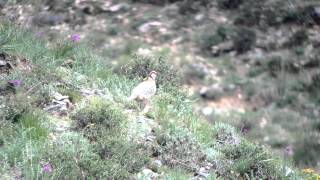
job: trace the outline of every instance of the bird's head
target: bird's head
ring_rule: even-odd
[[[156,80],[157,74],[157,72],[155,71],[151,71],[149,74],[148,79]]]

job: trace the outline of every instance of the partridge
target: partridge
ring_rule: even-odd
[[[143,113],[147,113],[149,111],[150,107],[150,98],[156,94],[156,90],[157,90],[156,86],[156,82],[157,72],[155,71],[151,71],[148,76],[147,80],[144,81],[139,84],[133,89],[129,98],[127,99],[131,101],[132,100],[142,101],[145,105],[143,112]]]

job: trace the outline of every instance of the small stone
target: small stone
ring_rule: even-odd
[[[146,179],[154,179],[160,176],[159,175],[159,174],[152,171],[152,170],[146,168],[141,171],[143,172],[141,172],[137,175],[138,177],[138,179],[143,179],[141,178]]]
[[[62,101],[62,100],[70,98],[68,96],[64,96],[57,92],[54,94],[54,99],[58,101]]]
[[[205,17],[204,14],[199,14],[195,16],[195,20],[200,21],[202,21],[204,18]]]
[[[207,171],[205,167],[201,167],[197,173],[199,175],[204,177],[208,177],[209,176],[209,172]]]
[[[0,66],[6,66],[7,64],[7,62],[6,61],[0,60]]]
[[[157,27],[162,25],[162,23],[158,21],[151,21],[153,22],[148,22],[140,26],[138,29],[140,32],[144,33],[148,32],[151,28],[152,26]]]
[[[161,160],[155,160],[154,163],[156,165],[159,167],[163,166],[162,165],[162,164]]]
[[[213,109],[210,107],[206,107],[202,109],[202,113],[206,116],[208,116],[212,114],[213,113]]]
[[[205,87],[201,88],[199,92],[200,96],[204,99],[213,100],[218,100],[221,96],[223,93],[223,89],[217,85],[214,85],[210,87]]]
[[[117,4],[110,7],[107,9],[111,12],[116,12],[120,10],[124,9],[129,5],[122,3],[118,4]]]

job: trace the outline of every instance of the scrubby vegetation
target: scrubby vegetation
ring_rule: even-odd
[[[242,141],[240,137],[237,143],[227,139],[238,136],[236,131],[230,131],[225,138],[221,138],[223,132],[218,128],[194,116],[182,92],[171,93],[160,90],[154,110],[154,116],[162,128],[155,128],[155,140],[148,143],[140,140],[136,142],[128,141],[128,133],[131,127],[129,122],[134,121],[132,115],[127,116],[125,112],[125,105],[112,100],[112,92],[109,98],[97,95],[91,98],[83,97],[70,117],[59,114],[56,118],[52,113],[41,110],[42,106],[49,105],[52,98],[49,94],[49,101],[42,103],[33,103],[35,98],[39,98],[36,93],[30,93],[28,98],[22,95],[30,90],[30,83],[36,80],[34,75],[37,71],[20,76],[15,73],[25,73],[18,70],[12,70],[4,78],[8,80],[18,77],[23,84],[13,87],[18,91],[2,96],[6,100],[2,110],[1,123],[1,146],[0,153],[2,161],[1,178],[57,178],[61,177],[69,179],[90,178],[101,178],[124,179],[139,173],[144,167],[148,167],[151,158],[157,158],[162,162],[163,166],[174,167],[179,171],[185,171],[187,177],[198,172],[201,167],[211,164],[207,171],[214,174],[223,176],[231,171],[239,172],[241,176],[248,176],[251,172],[251,165],[229,167],[229,170],[215,167],[222,165],[218,162],[232,161],[239,158],[248,159],[247,154],[230,155],[230,151]],[[27,53],[23,55],[33,67],[38,66],[40,71],[44,71],[48,68],[44,64],[38,63],[42,57],[57,59],[58,63],[69,57],[56,54],[56,50],[44,45],[40,50],[48,56],[31,56]],[[9,38],[15,39],[23,33],[26,38],[34,39],[30,33],[19,29],[9,23],[2,23],[2,34],[10,30],[16,29],[16,33]],[[7,43],[16,48],[5,52],[18,55],[20,47],[35,54],[33,46],[25,46],[23,38],[19,42]],[[253,149],[243,150],[254,158],[270,159],[262,153],[268,150],[252,144]],[[131,86],[129,81],[112,81],[112,78],[121,75],[113,75],[100,80],[106,83],[106,88],[112,86]],[[56,79],[46,81],[46,86],[51,86],[48,93],[60,90]],[[80,66],[74,66],[71,70],[69,77],[62,77],[72,79],[78,76],[73,74],[80,70],[87,71]],[[271,161],[270,168],[261,166],[258,173],[265,171],[266,177],[269,170],[271,174],[276,165]],[[174,71],[161,64],[154,64],[164,74]],[[71,125],[59,127],[60,121]],[[78,56],[78,52],[74,52],[68,56]],[[44,75],[41,79],[49,79],[48,75]],[[88,83],[82,85],[90,87],[90,79]],[[257,166],[256,159],[251,160]],[[50,72],[57,74],[57,69]],[[126,78],[133,78],[129,73]],[[122,90],[123,95],[128,93]],[[74,45],[76,50],[78,45]]]

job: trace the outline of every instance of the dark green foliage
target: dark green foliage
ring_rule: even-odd
[[[143,167],[147,164],[149,160],[147,154],[148,156],[146,149],[143,145],[139,145],[134,143],[130,143],[126,142],[123,136],[119,134],[120,135],[116,136],[113,134],[103,133],[103,135],[98,139],[96,143],[95,150],[104,161],[110,161],[115,163],[121,165],[121,167],[127,171],[127,173],[136,173],[140,171],[142,167]]]
[[[277,167],[278,163],[278,159],[274,159],[274,156],[268,151],[266,147],[249,143],[243,140],[240,145],[227,147],[224,151],[226,157],[233,160],[235,162],[228,169],[235,172],[240,174],[240,177],[247,177],[247,176],[256,178],[261,179],[281,179],[282,170]]]
[[[236,33],[233,37],[233,44],[236,51],[240,54],[245,52],[249,50],[255,45],[256,39],[256,35],[254,31],[248,28],[242,27],[238,29],[237,29]]]
[[[310,94],[310,98],[315,102],[318,104],[320,104],[320,73],[315,73],[317,74],[313,74],[311,78],[311,83],[307,85],[307,90]]]
[[[213,27],[209,26],[204,29],[199,36],[197,41],[200,46],[201,50],[202,51],[207,54],[211,54],[212,52],[212,47],[219,44],[231,39],[231,38],[234,34],[234,28],[232,27],[224,26],[220,26],[215,30]]]
[[[226,9],[236,9],[245,1],[241,0],[218,0],[218,4],[219,8]]]
[[[196,13],[200,11],[202,9],[207,8],[205,7],[210,7],[212,5],[212,1],[210,0],[184,0],[179,3],[179,13],[183,14],[184,15],[192,13]]]
[[[299,30],[292,35],[287,43],[285,43],[285,46],[288,47],[302,46],[308,39],[308,35],[306,30],[304,29],[300,29],[302,30]]]
[[[126,137],[126,130],[124,125],[126,118],[121,109],[112,104],[105,102],[101,99],[94,99],[86,106],[71,117],[76,121],[76,129],[82,131],[85,137],[89,139],[93,146],[94,152],[98,157],[102,164],[100,168],[99,168],[101,172],[97,171],[96,173],[101,175],[94,177],[113,177],[123,179],[127,179],[131,173],[137,173],[148,161],[143,145],[138,145],[134,143],[128,143]]]
[[[150,72],[154,70],[158,73],[156,82],[158,87],[167,87],[171,86],[178,87],[182,84],[182,80],[180,74],[180,72],[171,65],[167,61],[160,57],[158,59],[135,56],[130,63],[125,66],[120,70],[120,73],[125,74],[128,78],[133,79],[138,78],[143,79],[141,78],[146,78]]]
[[[0,120],[0,149],[4,144],[5,146],[6,141],[10,140],[16,136],[18,129],[18,127],[11,123],[12,122]]]
[[[318,156],[320,152],[320,148],[319,137],[320,136],[315,133],[310,133],[306,134],[303,134],[303,136],[299,135],[299,140],[297,141],[296,142],[294,146],[294,154],[293,158],[295,161],[296,162],[301,165],[313,166],[317,166],[319,163],[320,162]]]
[[[283,59],[282,57],[278,56],[274,56],[267,60],[265,61],[262,66],[263,66],[264,70],[268,71],[272,76],[279,76],[280,72],[298,73],[301,70],[298,65],[297,67],[295,59]]]
[[[53,169],[53,173],[51,173],[52,178],[53,177],[65,179],[88,179],[86,178],[93,179],[91,178],[97,179],[109,177],[117,177],[123,173],[120,177],[127,177],[123,170],[120,166],[111,162],[104,161],[100,159],[99,155],[93,151],[92,147],[86,139],[81,138],[81,136],[73,134],[64,134],[61,139],[57,142],[49,146],[46,150],[43,155],[44,159],[42,161],[50,163]],[[113,173],[112,170],[112,166],[115,168]]]
[[[29,113],[31,110],[31,103],[30,99],[29,99],[22,94],[18,94],[20,95],[10,96],[6,98],[5,97],[4,108],[2,108],[0,114],[0,119],[1,117],[5,120],[8,120],[14,123],[19,122],[20,118],[25,114]]]
[[[125,116],[121,110],[115,106],[110,103],[106,102],[105,102],[101,99],[92,99],[90,103],[87,106],[80,110],[75,113],[71,118],[76,121],[76,128],[80,130],[83,129],[91,129],[88,127],[92,126],[97,127],[97,130],[102,128],[102,131],[110,131],[114,129],[118,129],[125,119]]]
[[[286,23],[292,23],[306,25],[315,25],[320,23],[320,19],[319,14],[316,9],[317,7],[317,5],[307,5],[307,2],[305,6],[296,6],[295,8],[291,8],[287,10],[283,18],[283,22]]]
[[[157,144],[153,148],[153,155],[158,157],[166,165],[170,167],[180,168],[188,171],[195,172],[199,167],[203,166],[206,160],[206,156],[201,150],[199,143],[193,138],[185,130],[181,129],[171,133],[172,134],[159,134],[156,140]]]

